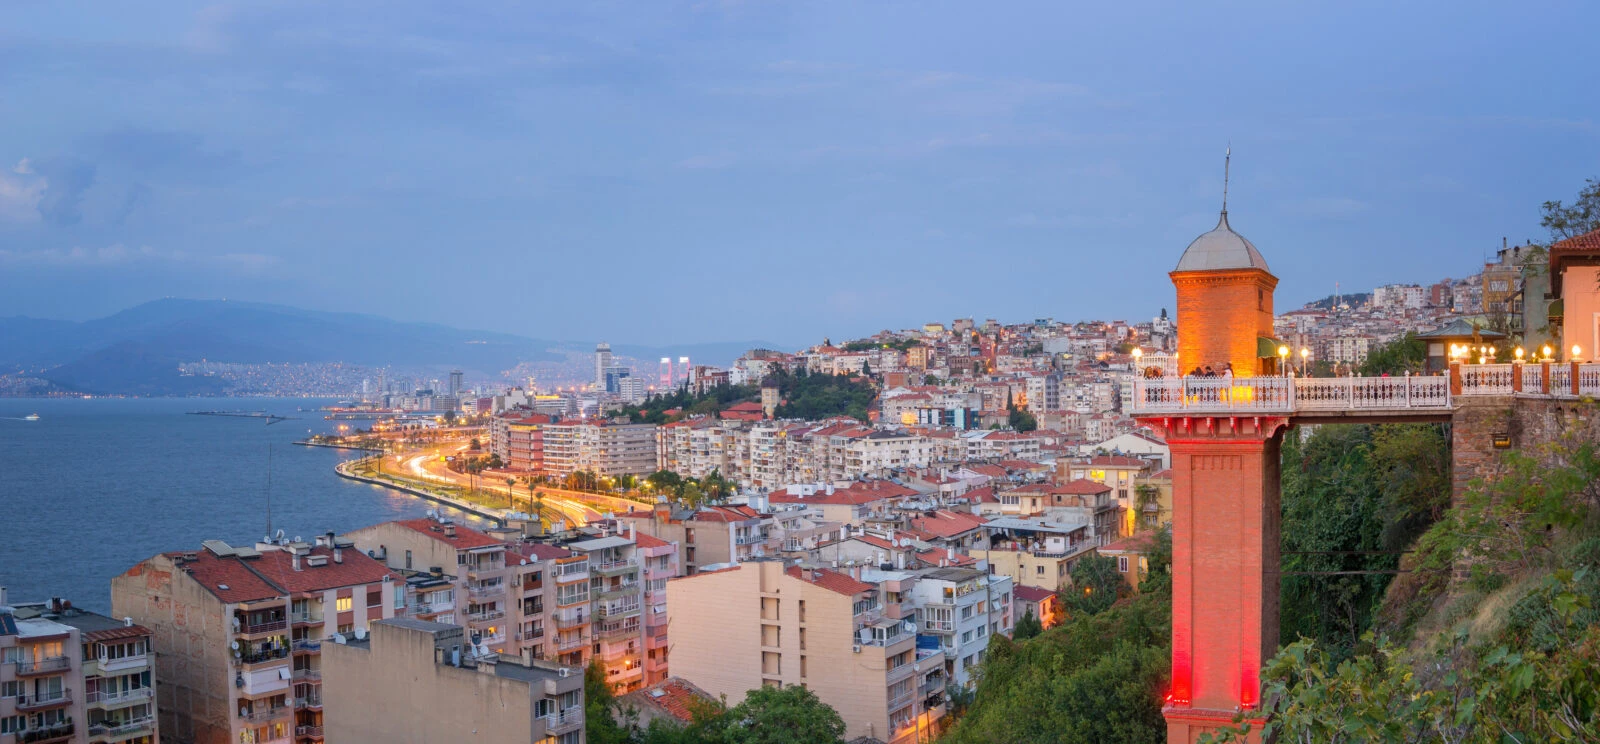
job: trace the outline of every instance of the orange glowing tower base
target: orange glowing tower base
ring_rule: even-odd
[[[1279,448],[1287,420],[1281,417],[1185,417],[1142,421],[1164,432],[1171,450],[1173,477],[1173,557],[1172,684],[1163,712],[1168,722],[1168,744],[1184,744],[1259,707],[1261,665],[1277,651],[1279,600]]]

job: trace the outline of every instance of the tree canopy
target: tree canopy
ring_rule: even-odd
[[[1552,241],[1557,241],[1589,233],[1600,229],[1600,179],[1591,178],[1586,180],[1586,185],[1570,205],[1558,200],[1544,202],[1541,208],[1541,225],[1549,231]]]

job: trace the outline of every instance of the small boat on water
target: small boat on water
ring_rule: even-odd
[[[35,421],[40,420],[40,416],[36,413],[33,413],[23,417],[23,420],[30,421]]]

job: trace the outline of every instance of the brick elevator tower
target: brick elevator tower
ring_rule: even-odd
[[[1259,707],[1261,664],[1277,652],[1279,599],[1279,448],[1287,416],[1181,413],[1141,418],[1141,422],[1163,432],[1171,449],[1173,476],[1173,564],[1172,685],[1164,708],[1169,744],[1192,743],[1201,734]],[[1230,228],[1225,204],[1217,227],[1193,241],[1170,276],[1177,290],[1179,360],[1184,370],[1209,364],[1219,371],[1230,361],[1237,377],[1251,377],[1273,371],[1263,347],[1271,343],[1274,278],[1257,248]]]

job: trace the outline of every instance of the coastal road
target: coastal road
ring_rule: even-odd
[[[450,470],[443,458],[465,452],[468,445],[462,444],[455,446],[439,446],[397,456],[392,461],[403,476],[469,489],[475,482],[478,488],[499,491],[504,484],[504,475],[488,474],[476,477]],[[554,509],[573,524],[585,524],[602,519],[605,515],[591,507],[591,503],[604,509],[625,511],[630,507],[639,508],[644,505],[628,500],[560,489],[538,488],[539,492],[544,495],[544,507]]]

